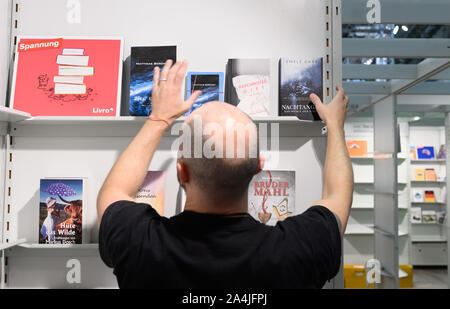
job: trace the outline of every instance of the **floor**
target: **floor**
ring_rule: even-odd
[[[447,267],[414,267],[413,273],[414,287],[412,288],[421,289],[448,289],[448,283]]]

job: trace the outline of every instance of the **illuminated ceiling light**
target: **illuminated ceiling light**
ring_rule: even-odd
[[[401,27],[404,32],[405,30],[405,32],[409,30],[407,26],[405,25],[404,25]]]

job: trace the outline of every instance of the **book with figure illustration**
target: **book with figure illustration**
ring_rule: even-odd
[[[46,178],[40,180],[39,226],[39,244],[79,244],[83,243],[83,204],[85,200],[85,184],[84,186],[85,179],[66,178],[62,179]]]
[[[188,72],[186,78],[186,91],[185,99],[187,100],[192,94],[194,92],[198,90],[202,91],[202,94],[199,96],[190,109],[185,115],[186,116],[190,115],[193,111],[202,105],[208,102],[215,101],[224,101],[224,89],[223,91],[224,83],[224,76],[223,72]]]
[[[311,93],[315,94],[323,101],[323,58],[281,58],[279,62],[279,116],[295,116],[301,120],[312,121],[317,121],[321,120],[314,106],[309,97]]]
[[[270,59],[228,59],[226,70],[225,83],[225,101],[239,108],[250,116],[265,116],[269,115],[270,97]]]
[[[291,215],[295,214],[295,171],[264,170],[254,176],[249,186],[248,195],[248,211],[255,219],[264,224],[269,225],[274,225],[279,221],[283,220]]]
[[[122,77],[122,50],[123,42],[121,38],[70,37],[54,38],[20,36],[16,49],[10,104],[12,108],[30,113],[33,116],[120,116],[120,108]]]
[[[151,99],[153,87],[153,72],[155,67],[159,67],[162,69],[166,61],[170,59],[175,63],[177,50],[175,46],[136,46],[131,48],[130,81],[130,88],[129,111],[130,116],[149,116],[151,112]]]
[[[135,201],[138,203],[145,203],[151,205],[162,217],[164,214],[165,185],[166,175],[166,171],[148,171],[146,176],[141,186],[136,195]]]

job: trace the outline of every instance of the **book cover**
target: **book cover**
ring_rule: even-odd
[[[412,202],[416,202],[421,203],[425,201],[424,193],[423,190],[416,189],[412,189],[411,191],[412,193]]]
[[[295,213],[295,171],[286,171],[264,170],[254,176],[249,186],[248,199],[249,206],[248,207],[249,212],[255,219],[264,224],[269,225],[274,225],[279,221],[283,220],[289,216]]]
[[[417,158],[417,152],[415,147],[414,146],[410,146],[410,159],[412,160],[416,160]]]
[[[130,116],[148,116],[151,112],[151,98],[153,87],[153,69],[158,66],[162,69],[166,61],[170,59],[175,63],[176,61],[176,46],[137,46],[131,48],[130,87],[129,112]]]
[[[434,224],[438,222],[437,215],[436,211],[432,210],[423,210],[422,213],[422,219],[423,223],[427,223]]]
[[[225,101],[241,109],[250,116],[265,116],[269,115],[270,97],[270,59],[229,59],[227,65],[225,87]]]
[[[445,209],[444,211],[441,211],[437,213],[437,217],[438,223],[443,224],[445,223],[447,217]]]
[[[420,207],[411,207],[410,209],[411,223],[422,223],[422,211]]]
[[[437,181],[437,177],[435,169],[431,168],[426,168],[424,174],[424,180],[427,181]]]
[[[122,38],[72,38],[68,37],[56,38],[28,37],[19,37],[16,52],[10,104],[12,108],[30,113],[33,116],[120,116],[120,107],[122,76]]]
[[[138,191],[135,199],[137,203],[145,203],[151,205],[162,217],[164,214],[165,185],[166,175],[166,171],[148,171],[146,176],[141,187]]]
[[[199,90],[203,92],[194,103],[190,110],[185,114],[185,117],[189,115],[196,109],[205,103],[213,101],[224,101],[224,76],[223,72],[188,72],[186,78],[186,94],[185,99],[188,99],[193,92]]]
[[[434,148],[433,146],[420,146],[422,147],[417,147],[417,155],[418,159],[435,159]]]
[[[279,62],[279,116],[297,116],[300,120],[315,121],[321,120],[314,106],[309,97],[310,93],[315,93],[323,102],[323,58],[303,58],[295,59],[281,58]]]
[[[40,186],[39,224],[39,244],[81,244],[83,236],[83,207],[84,197],[83,179],[40,179]]]
[[[446,152],[445,145],[441,145],[438,152],[437,157],[437,159],[444,160],[442,159],[446,159]]]
[[[425,202],[435,203],[436,202],[436,198],[435,194],[433,190],[426,190],[424,193]]]
[[[414,169],[414,173],[415,177],[414,180],[419,181],[425,181],[425,171],[424,169],[416,168]]]
[[[368,152],[367,151],[367,141],[365,140],[348,140],[350,141],[346,141],[347,147],[350,157],[367,157]]]

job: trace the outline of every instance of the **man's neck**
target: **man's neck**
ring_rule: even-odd
[[[229,201],[226,202],[222,201],[213,201],[204,197],[194,197],[187,195],[187,197],[184,209],[186,211],[191,211],[199,213],[210,214],[219,214],[226,215],[240,213],[248,213],[248,200],[247,196],[239,200]]]

